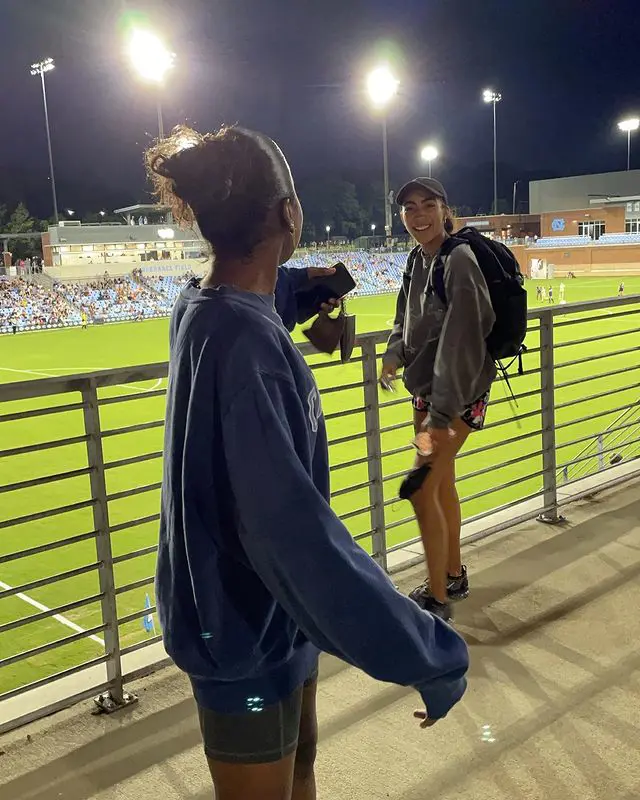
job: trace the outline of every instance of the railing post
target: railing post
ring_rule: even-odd
[[[366,436],[368,462],[369,496],[369,503],[372,507],[370,514],[372,533],[372,556],[377,563],[386,570],[387,564],[385,516],[382,465],[382,450],[380,430],[380,411],[378,389],[378,377],[375,339],[371,337],[362,337],[362,347]]]
[[[544,510],[538,517],[539,521],[549,524],[556,524],[564,520],[558,513],[557,496],[557,476],[555,422],[555,383],[554,360],[554,336],[553,317],[550,311],[545,311],[540,320],[540,346],[542,430]]]
[[[604,442],[603,435],[599,434],[597,437],[598,463],[598,468],[600,472],[605,469],[604,446]]]
[[[94,528],[96,532],[96,544],[99,584],[102,597],[101,602],[103,622],[106,626],[104,632],[105,649],[108,659],[105,664],[109,689],[94,700],[100,711],[110,713],[136,701],[137,697],[124,691],[119,636],[114,572],[102,443],[97,389],[94,380],[88,380],[82,391],[84,423],[87,436],[87,454],[90,471],[90,481],[91,495],[94,501],[93,510]]]

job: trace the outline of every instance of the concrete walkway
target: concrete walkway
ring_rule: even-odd
[[[566,507],[567,524],[553,529],[533,522],[466,548],[465,555],[473,580],[473,596],[458,608],[457,625],[473,651],[470,690],[446,720],[422,732],[411,718],[419,698],[409,690],[383,685],[329,658],[323,662],[319,696],[321,739],[318,768],[319,800],[516,800],[637,800],[640,796],[640,487],[638,483]],[[110,717],[92,716],[86,703],[0,738],[0,800],[175,800],[212,798],[193,705],[185,679],[174,669],[166,669],[134,687],[141,699],[137,706]],[[409,588],[421,574],[417,568],[397,576],[403,588]]]

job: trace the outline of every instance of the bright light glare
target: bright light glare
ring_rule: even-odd
[[[67,213],[69,216],[73,216],[75,213],[76,212],[72,209],[67,209]]]
[[[622,131],[627,132],[636,131],[640,126],[640,118],[629,118],[618,123],[618,128]]]
[[[56,67],[52,58],[47,58],[41,62],[37,62],[31,65],[30,70],[31,75],[43,74],[52,70]]]
[[[377,224],[373,223],[372,222],[371,227],[372,232],[375,232],[376,226],[376,225]]]
[[[160,83],[164,80],[165,75],[173,66],[175,54],[169,51],[161,40],[154,34],[148,31],[140,30],[134,30],[131,35],[128,48],[130,59],[135,69],[142,78],[149,81]]]
[[[175,235],[173,229],[169,228],[164,228],[159,230],[158,228],[157,233],[160,239],[173,239]]]
[[[330,233],[331,228],[328,224],[325,229],[327,233]]]
[[[503,98],[501,94],[490,89],[485,89],[483,92],[483,99],[485,103],[489,103],[498,102]]]
[[[421,157],[423,161],[430,162],[434,160],[438,157],[439,154],[438,149],[431,145],[427,145],[422,149],[421,153]]]
[[[396,95],[399,86],[399,82],[392,74],[388,67],[379,67],[370,73],[367,80],[367,89],[371,100],[374,105],[378,107],[383,107]]]

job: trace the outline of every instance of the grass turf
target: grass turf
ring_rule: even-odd
[[[638,387],[638,306],[634,315],[612,316],[611,310],[562,316],[555,323],[556,384],[581,379],[581,384],[556,388],[557,443],[561,444],[602,432],[621,413],[612,409],[638,402]],[[540,384],[537,322],[533,322],[527,343],[532,351],[524,357],[526,374],[512,380],[519,402],[516,421],[502,382],[495,385],[485,431],[471,437],[458,464],[458,480],[465,518],[534,494],[541,488]],[[162,361],[167,358],[167,320],[0,336],[0,383]],[[60,548],[0,564],[0,590],[86,566],[89,570],[50,585],[28,589],[23,596],[0,597],[0,625],[98,594],[95,543],[89,539]],[[49,617],[0,634],[0,660],[75,634],[66,622],[86,630],[101,625],[100,602],[96,601],[64,611],[60,619]],[[108,504],[112,526],[153,514],[158,511],[159,491],[127,495],[128,490],[161,480],[161,461],[157,459],[107,470],[107,492],[126,494]],[[0,694],[103,654],[103,648],[96,639],[84,639],[0,668]],[[90,507],[63,514],[0,529],[0,556],[94,530]],[[0,521],[90,499],[89,477],[85,475],[0,494]],[[0,486],[87,466],[84,443],[37,452],[0,458]],[[336,491],[367,481],[366,463],[342,469],[338,465],[366,456],[364,414],[359,412],[327,421],[331,441],[362,433],[361,438],[331,446],[332,488]],[[0,450],[83,434],[82,411],[0,423]],[[101,406],[102,429],[107,430],[163,418],[163,398],[146,395],[160,384],[154,381],[102,390],[100,398],[135,393],[137,400]],[[395,500],[399,479],[395,475],[409,466],[411,455],[403,450],[384,457],[387,542],[392,547],[417,536],[408,506]],[[106,437],[103,443],[106,462],[162,450],[162,428]],[[395,451],[407,445],[411,437],[409,401],[381,407],[382,451]],[[349,311],[357,314],[359,332],[388,329],[394,310],[393,296],[353,299]],[[370,505],[367,487],[334,498],[336,512],[350,515],[346,524],[355,536],[371,529],[369,512],[353,513]],[[564,280],[567,302],[614,297],[620,279],[610,278]],[[111,534],[114,555],[123,556],[156,543],[157,523],[149,522]],[[115,567],[116,586],[121,587],[154,574],[153,552],[121,561]],[[361,363],[319,369],[316,374],[321,390],[361,381]],[[326,415],[364,406],[363,391],[359,388],[323,395]],[[143,609],[146,591],[153,597],[152,585],[123,592],[117,598],[119,618]],[[0,404],[0,415],[27,409],[78,401],[77,395]],[[138,619],[120,625],[121,646],[131,645],[151,636]],[[583,442],[558,449],[558,465],[570,463],[586,446]],[[625,278],[627,293],[640,293],[640,278]],[[528,283],[531,307],[536,307],[535,280]],[[597,318],[577,326],[562,324],[589,316]],[[557,303],[560,280],[540,282],[554,287]],[[584,363],[566,363],[597,356],[606,357]],[[596,457],[586,462],[584,469],[594,469]],[[370,551],[371,539],[364,537],[361,544]],[[381,402],[403,398],[401,393]],[[476,474],[491,467],[491,473]]]

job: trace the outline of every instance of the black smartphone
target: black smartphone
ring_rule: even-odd
[[[319,303],[325,303],[332,299],[341,299],[356,288],[356,283],[344,263],[338,262],[332,265],[335,270],[335,274],[320,277],[312,279],[309,284],[309,290],[312,290]]]

